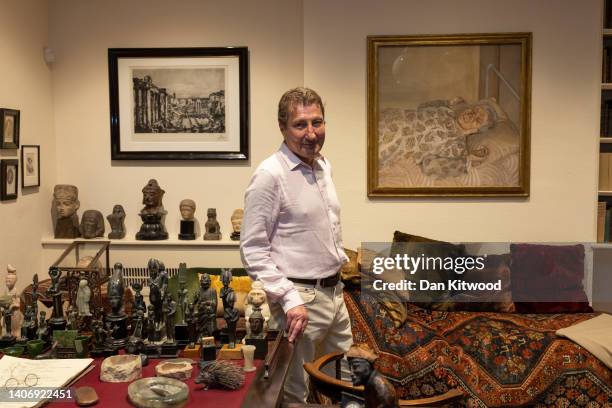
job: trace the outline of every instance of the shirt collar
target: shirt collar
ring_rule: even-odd
[[[302,161],[299,157],[288,148],[287,144],[283,141],[279,149],[281,156],[289,168],[293,170],[301,165],[311,168],[307,164]],[[319,153],[315,158],[313,164],[319,160],[324,160],[324,157]]]

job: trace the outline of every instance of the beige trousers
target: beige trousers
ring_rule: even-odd
[[[336,351],[347,352],[353,342],[349,316],[344,302],[341,282],[334,287],[328,288],[304,284],[293,283],[300,294],[308,313],[308,324],[302,336],[297,340],[292,361],[289,368],[284,390],[284,403],[305,402],[308,395],[308,376],[303,367],[304,362],[311,362],[325,354]],[[276,304],[271,304],[270,308],[274,318],[281,323],[281,328],[285,328],[285,317],[281,308]],[[343,364],[343,379],[349,373],[347,364]]]

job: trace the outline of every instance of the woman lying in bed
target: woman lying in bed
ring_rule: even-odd
[[[494,100],[482,100],[473,104],[468,104],[462,98],[458,97],[451,100],[436,100],[419,105],[416,110],[406,110],[394,108],[385,109],[381,113],[379,125],[380,151],[379,156],[381,164],[412,157],[425,175],[437,178],[457,177],[466,173],[469,168],[477,166],[487,158],[489,151],[484,145],[477,145],[468,150],[468,138],[472,135],[478,134],[494,127],[499,120],[501,110]]]

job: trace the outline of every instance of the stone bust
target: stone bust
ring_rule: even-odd
[[[366,344],[353,344],[346,354],[351,372],[351,379],[354,386],[364,385],[365,407],[392,408],[399,407],[397,396],[394,387],[379,373],[374,368],[374,364],[378,357]]]
[[[103,237],[105,228],[103,215],[100,211],[96,210],[86,210],[83,214],[79,230],[82,237],[88,239],[99,237]]]
[[[194,200],[190,199],[183,199],[180,203],[179,207],[181,215],[183,219],[184,220],[189,221],[193,220],[195,211],[196,211],[196,204]]]
[[[73,185],[60,184],[54,186],[53,199],[53,207],[56,218],[54,234],[55,238],[75,238],[80,236],[77,211],[80,207],[80,203],[78,199],[78,188]]]
[[[216,208],[209,208],[207,211],[207,216],[208,218],[205,224],[205,229],[206,231],[204,237],[205,240],[220,240],[221,238],[220,225],[216,218],[217,217]]]
[[[232,213],[231,220],[232,228],[234,232],[240,233],[241,229],[241,225],[244,217],[244,210],[242,209],[237,209]]]
[[[106,217],[111,227],[111,231],[108,236],[108,238],[113,239],[121,239],[125,237],[125,226],[124,222],[126,215],[124,209],[121,205],[118,204],[113,207],[113,212]]]
[[[165,191],[160,187],[156,179],[152,179],[142,188],[143,198],[142,203],[146,206],[141,210],[141,214],[150,214],[163,215],[166,213],[163,207],[162,201]]]

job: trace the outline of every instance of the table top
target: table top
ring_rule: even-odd
[[[191,378],[184,382],[189,386],[189,395],[186,407],[196,407],[200,406],[226,408],[246,408],[279,407],[282,400],[282,392],[290,361],[293,354],[293,346],[284,339],[279,346],[277,357],[270,365],[270,378],[264,379],[264,360],[255,360],[256,372],[245,373],[245,384],[239,389],[234,391],[215,389],[204,390],[202,385],[194,382],[199,373],[198,364],[194,364]],[[114,383],[100,382],[99,377],[102,358],[94,359],[95,367],[75,383],[71,388],[86,386],[92,386],[98,395],[99,401],[95,407],[109,407],[116,408],[133,406],[129,401],[127,390],[129,383]],[[142,368],[142,378],[155,376],[155,366],[166,359],[150,359],[148,365]],[[53,401],[46,406],[53,408],[59,408],[76,407],[76,402]],[[243,360],[231,360],[242,368]]]

